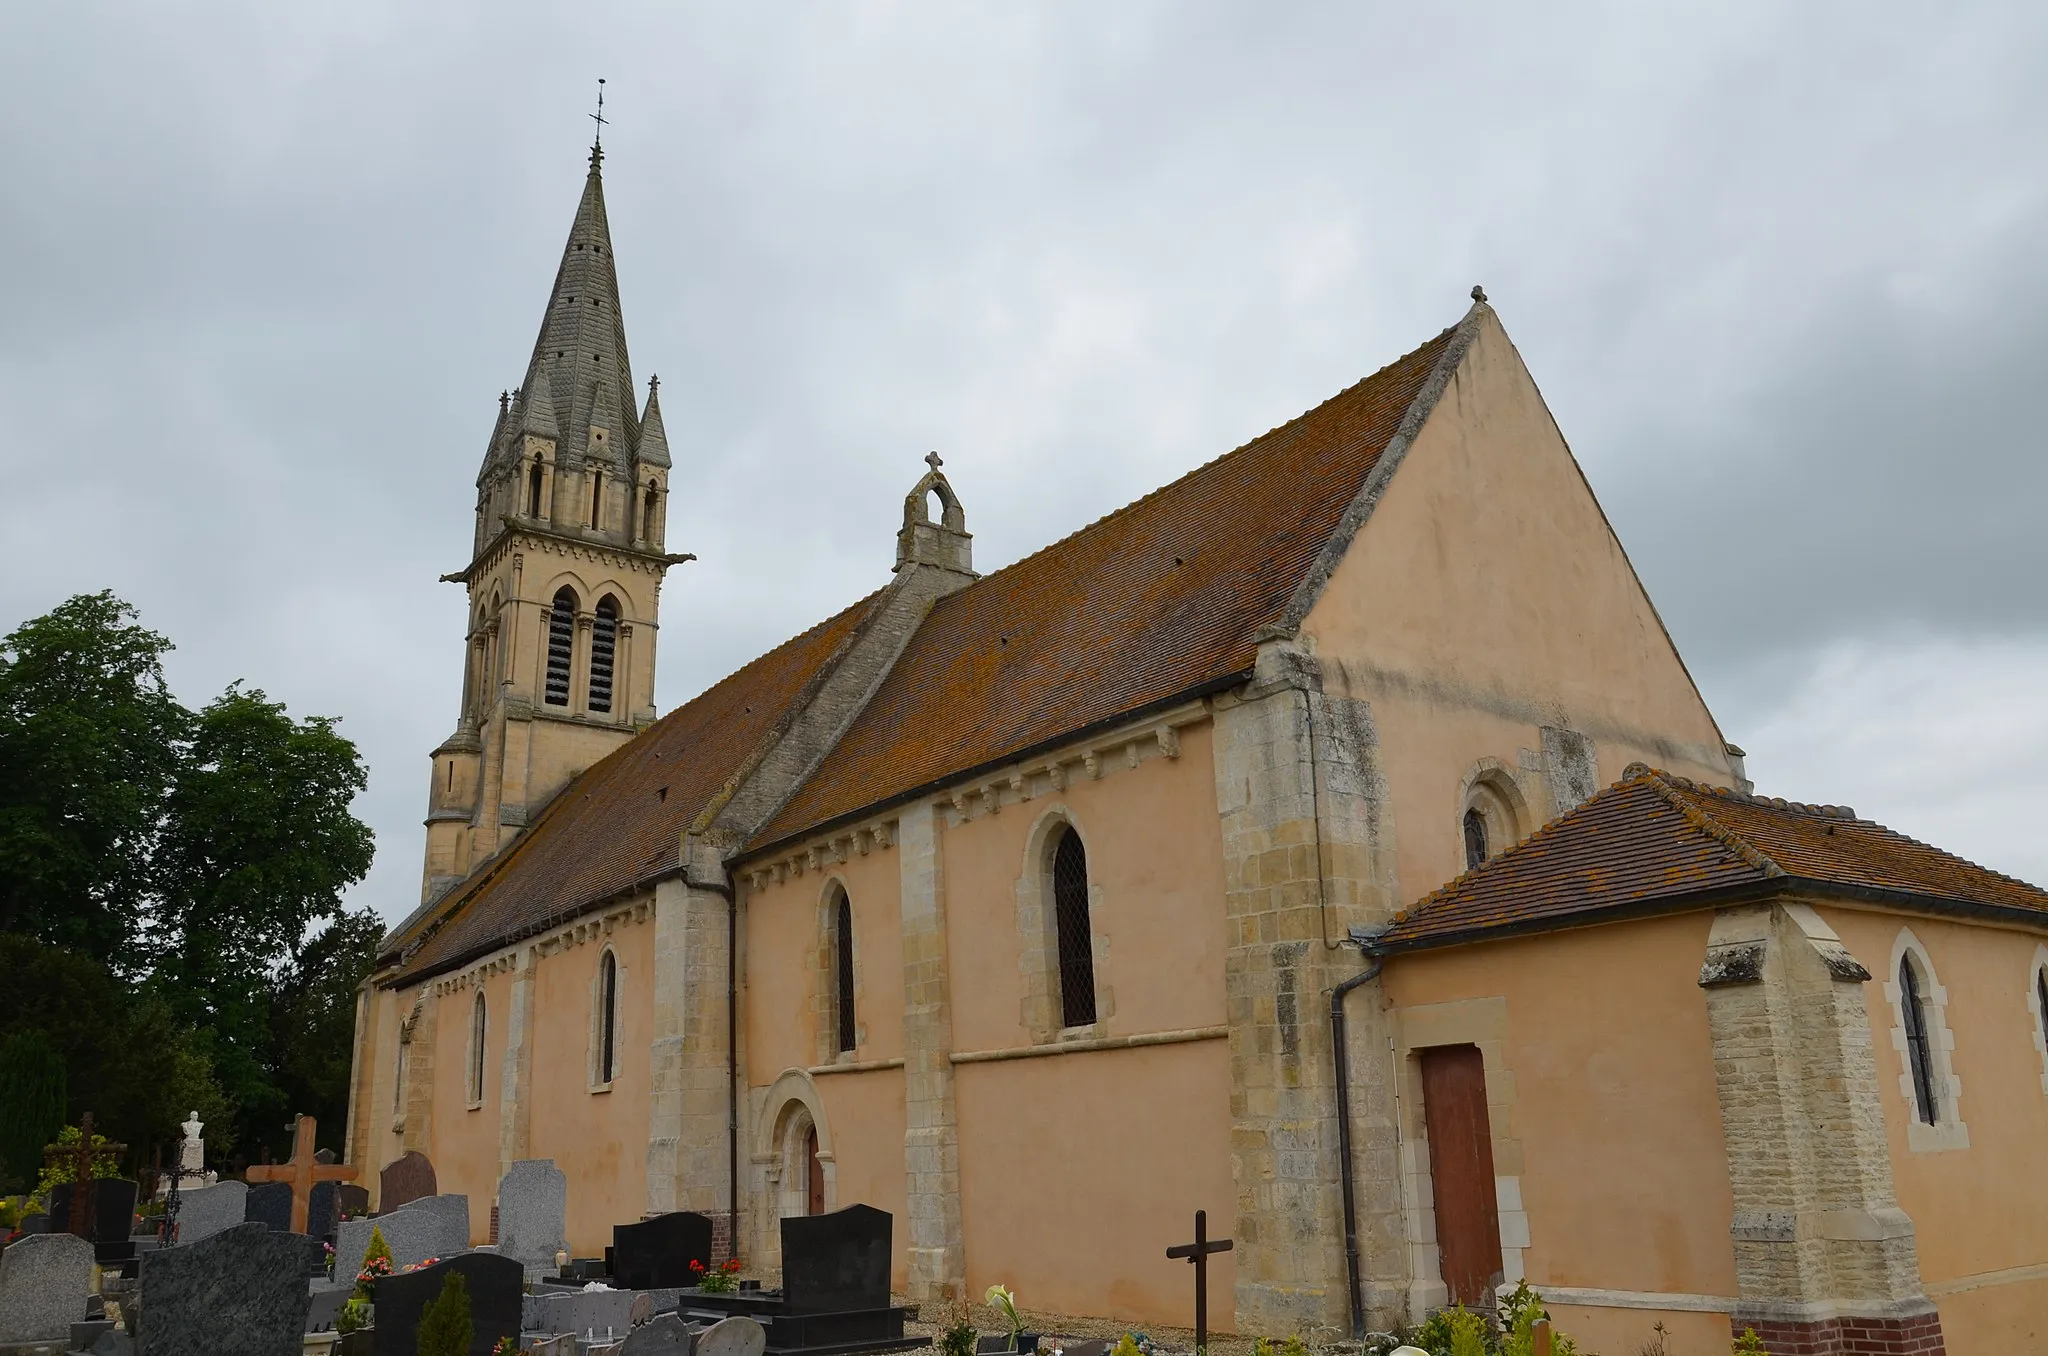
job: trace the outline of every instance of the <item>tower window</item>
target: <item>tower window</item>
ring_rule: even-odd
[[[1916,1111],[1922,1123],[1932,1125],[1937,1122],[1939,1106],[1934,1083],[1934,1062],[1926,1009],[1920,989],[1920,980],[1911,956],[1900,958],[1899,990]]]
[[[592,529],[599,529],[602,525],[601,517],[602,499],[602,471],[592,471],[592,481],[589,522]]]
[[[1471,871],[1484,863],[1488,856],[1488,842],[1485,818],[1477,808],[1466,809],[1462,822],[1466,869]]]
[[[657,498],[656,488],[651,482],[646,489],[643,509],[641,538],[651,540],[654,535],[654,522]]]
[[[589,709],[594,712],[610,713],[612,706],[614,667],[619,607],[613,598],[608,595],[598,603],[592,631],[589,683]]]
[[[543,477],[543,468],[540,460],[535,458],[530,468],[528,482],[528,516],[536,518],[541,517],[541,508]]]
[[[615,1060],[618,983],[618,968],[615,954],[607,949],[602,958],[600,980],[600,1082],[606,1084],[612,1083],[616,1070]]]
[[[1093,962],[1089,891],[1085,850],[1078,834],[1069,828],[1062,831],[1054,853],[1053,874],[1062,1023],[1067,1028],[1092,1025],[1098,1020]]]
[[[544,699],[546,704],[566,707],[569,703],[569,694],[576,606],[577,602],[574,592],[565,587],[556,594],[548,617],[547,656]]]
[[[834,990],[837,1033],[836,1049],[842,1053],[856,1049],[857,1037],[854,985],[854,946],[850,899],[843,889],[838,892],[834,918]]]

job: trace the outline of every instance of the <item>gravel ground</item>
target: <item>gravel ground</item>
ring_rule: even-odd
[[[1026,1330],[1040,1333],[1039,1352],[1049,1355],[1068,1342],[1096,1339],[1115,1341],[1134,1329],[1150,1336],[1156,1352],[1193,1353],[1195,1345],[1194,1329],[1130,1323],[1113,1319],[1066,1315],[1022,1309],[1018,1312]],[[1215,1333],[1208,1334],[1209,1356],[1250,1356],[1256,1337]],[[905,1324],[908,1331],[936,1339],[946,1317],[937,1306],[925,1306],[918,1320]],[[1006,1323],[983,1306],[975,1306],[973,1317],[983,1335],[994,1335],[1007,1331]],[[1315,1356],[1334,1356],[1338,1353],[1358,1351],[1354,1343],[1310,1347]],[[907,1303],[900,1295],[894,1302]]]

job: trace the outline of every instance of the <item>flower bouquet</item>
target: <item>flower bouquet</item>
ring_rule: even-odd
[[[690,1264],[690,1268],[697,1278],[697,1287],[702,1293],[713,1294],[731,1293],[737,1289],[742,1263],[737,1257],[731,1258],[715,1267],[707,1268],[702,1261],[693,1259]]]

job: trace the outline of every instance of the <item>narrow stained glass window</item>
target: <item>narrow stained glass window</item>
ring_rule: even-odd
[[[1098,1019],[1093,962],[1089,890],[1085,849],[1078,834],[1069,828],[1062,831],[1054,852],[1053,873],[1062,1022],[1065,1027],[1089,1026]]]
[[[1918,975],[1910,957],[1903,957],[1900,964],[1899,981],[1902,1012],[1917,1113],[1923,1123],[1931,1125],[1937,1123],[1938,1107],[1934,1079],[1934,1069],[1928,1023]]]
[[[1487,829],[1484,818],[1480,811],[1475,808],[1466,810],[1463,819],[1463,834],[1466,869],[1471,870],[1482,864],[1488,857]]]
[[[835,994],[837,1049],[842,1052],[855,1050],[857,1042],[854,984],[853,930],[850,899],[843,890],[838,893],[835,912],[834,940]]]
[[[601,1055],[600,1082],[608,1084],[614,1079],[615,1063],[618,977],[616,956],[608,950],[603,956],[600,990]]]

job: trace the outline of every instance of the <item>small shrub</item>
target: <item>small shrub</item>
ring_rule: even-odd
[[[360,1298],[351,1298],[342,1305],[336,1316],[334,1326],[336,1332],[343,1335],[360,1330],[370,1324],[370,1309],[369,1302]]]
[[[963,1302],[955,1308],[950,1324],[943,1330],[938,1340],[938,1345],[944,1356],[974,1356],[979,1334]]]
[[[1736,1339],[1732,1347],[1732,1356],[1769,1356],[1768,1350],[1753,1329],[1746,1329],[1740,1338]]]
[[[465,1279],[460,1272],[452,1271],[446,1275],[440,1294],[424,1310],[417,1330],[418,1356],[467,1356],[474,1334],[470,1300]]]
[[[380,1229],[374,1226],[364,1257],[355,1280],[355,1297],[363,1300],[373,1299],[376,1281],[390,1275],[393,1271],[391,1250]]]

